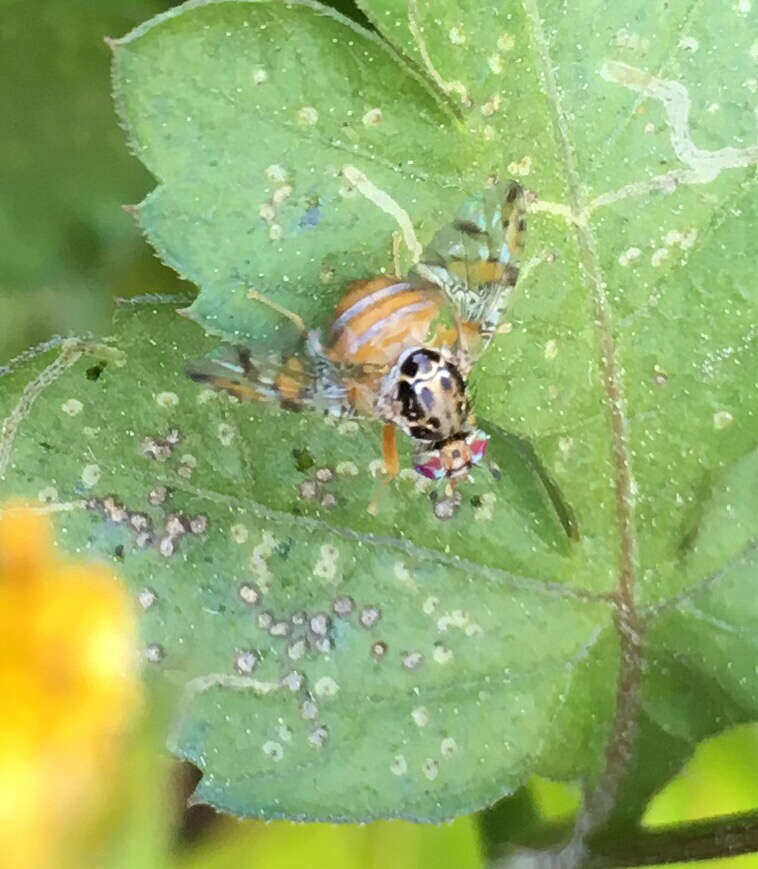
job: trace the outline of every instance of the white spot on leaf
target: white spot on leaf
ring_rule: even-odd
[[[422,765],[422,770],[425,777],[430,780],[434,780],[437,778],[439,771],[439,765],[437,761],[431,758],[426,758]]]
[[[101,476],[101,468],[96,464],[88,464],[82,469],[81,478],[82,482],[85,487],[89,488],[97,484]]]
[[[619,264],[623,267],[628,267],[632,262],[640,257],[642,252],[638,247],[630,247],[619,255],[618,260]]]
[[[518,161],[511,162],[508,166],[508,172],[512,175],[526,176],[530,174],[532,161],[530,156],[526,155]]]
[[[408,768],[406,758],[401,754],[395,755],[390,765],[390,770],[393,775],[400,776],[405,774]]]
[[[406,565],[400,561],[394,562],[393,570],[395,577],[402,583],[406,584],[411,582],[411,575]]]
[[[333,582],[337,575],[339,552],[336,547],[330,544],[323,544],[320,548],[320,553],[319,558],[314,568],[314,575],[329,582]]]
[[[488,65],[490,69],[493,73],[498,75],[502,73],[504,69],[503,59],[501,55],[497,53],[493,53],[488,59]]]
[[[149,645],[144,649],[143,656],[148,663],[158,663],[166,656],[162,646],[158,643],[154,643]]]
[[[298,123],[304,126],[314,126],[318,121],[319,116],[317,111],[313,106],[308,106],[300,109],[297,113],[297,119]]]
[[[61,410],[68,415],[73,417],[80,413],[83,408],[82,402],[73,398],[66,401],[61,404]]]
[[[682,36],[679,40],[678,47],[692,53],[696,52],[699,47],[699,41],[695,38],[691,36]]]
[[[285,202],[289,198],[293,191],[293,186],[286,184],[275,190],[272,196],[272,202],[274,206],[278,206]]]
[[[433,614],[437,608],[439,604],[439,598],[436,596],[428,596],[424,601],[422,607],[423,612],[427,615]]]
[[[376,126],[382,121],[382,111],[377,107],[366,112],[363,116],[362,121],[365,126]]]
[[[733,415],[727,411],[719,411],[714,414],[713,419],[714,428],[721,430],[729,426],[733,421]]]
[[[197,405],[204,405],[209,401],[218,397],[218,393],[214,390],[209,388],[204,388],[197,394],[196,401]]]
[[[163,408],[168,408],[177,406],[179,402],[179,399],[176,393],[168,391],[158,393],[155,397],[156,403]]]
[[[308,738],[308,741],[311,746],[315,748],[322,748],[326,743],[328,739],[328,731],[326,727],[322,725],[315,728],[310,734]]]
[[[233,426],[227,423],[220,423],[217,428],[217,435],[219,440],[223,446],[230,446],[234,440],[236,432]]]
[[[38,500],[43,503],[50,503],[58,500],[58,491],[56,487],[52,486],[45,487],[38,494]]]
[[[417,707],[412,710],[411,717],[414,723],[420,728],[422,728],[428,725],[430,718],[428,711],[426,707]]]
[[[495,94],[493,97],[482,105],[480,110],[483,116],[489,117],[496,113],[500,107],[501,103],[501,98],[499,94]]]
[[[237,523],[231,527],[230,532],[232,538],[237,544],[242,544],[248,540],[248,529],[243,524]]]
[[[314,686],[314,692],[319,697],[333,697],[339,692],[339,686],[333,678],[329,676],[324,676],[317,680]]]
[[[287,651],[288,657],[292,660],[298,660],[303,657],[306,651],[306,641],[302,637],[289,644]]]
[[[284,754],[284,750],[281,744],[276,741],[270,740],[263,743],[262,750],[264,754],[276,762],[281,761]]]
[[[249,674],[255,669],[259,661],[257,653],[251,650],[243,650],[238,652],[235,658],[235,667],[237,671],[243,674]]]
[[[446,737],[441,741],[440,748],[441,757],[450,758],[457,750],[456,740],[451,737]]]
[[[433,658],[435,662],[441,665],[449,663],[454,656],[452,650],[441,644],[436,644],[433,651]]]
[[[145,588],[138,593],[138,600],[139,604],[143,610],[147,610],[151,608],[156,601],[156,595],[151,589]]]
[[[273,183],[284,183],[287,179],[288,176],[287,171],[284,167],[279,164],[270,164],[265,171],[265,175],[268,180]]]

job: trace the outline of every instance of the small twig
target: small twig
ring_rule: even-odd
[[[586,843],[588,855],[587,866],[592,869],[663,864],[734,856],[758,851],[758,810],[748,813],[706,819],[685,824],[665,826],[654,830],[638,829],[630,833],[616,831],[612,834],[602,831],[589,838]]]

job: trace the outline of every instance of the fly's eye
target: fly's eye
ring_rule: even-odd
[[[482,432],[477,431],[474,436],[469,445],[471,453],[471,462],[475,464],[479,463],[483,458],[487,448],[489,437]]]
[[[432,455],[423,462],[415,465],[415,470],[420,474],[430,479],[439,479],[445,475],[445,470],[443,466],[442,461],[439,455]]]

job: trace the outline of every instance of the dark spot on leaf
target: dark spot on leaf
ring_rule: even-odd
[[[86,369],[85,374],[86,378],[91,381],[97,381],[105,368],[107,363],[103,362],[99,362]]]
[[[289,538],[285,541],[280,541],[275,549],[277,555],[285,561],[288,557],[293,544],[293,539]]]
[[[118,544],[114,549],[114,557],[122,561],[124,554],[124,547],[122,544]]]
[[[470,500],[470,504],[475,508],[479,508],[482,503],[481,497],[478,495],[473,495]]]
[[[46,450],[47,450],[51,449],[51,444],[45,441],[39,441],[39,446]]]
[[[292,448],[292,455],[295,461],[296,469],[300,472],[305,472],[315,465],[315,459],[306,448]]]

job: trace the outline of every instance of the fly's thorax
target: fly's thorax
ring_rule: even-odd
[[[433,443],[446,440],[462,430],[469,415],[469,406],[465,382],[451,353],[427,347],[415,347],[404,351],[383,381],[377,401],[379,416],[392,422],[416,440]]]

